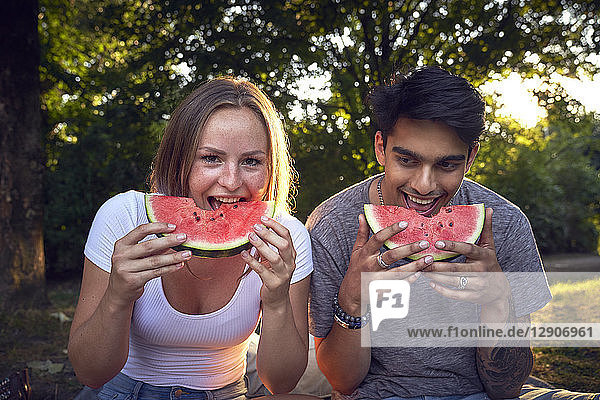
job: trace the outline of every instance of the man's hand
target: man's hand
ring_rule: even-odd
[[[436,242],[437,248],[455,252],[466,256],[466,261],[462,263],[436,262],[426,269],[425,276],[431,279],[430,285],[443,296],[457,300],[481,304],[481,323],[504,323],[517,320],[511,307],[511,295],[510,286],[497,260],[492,230],[492,209],[486,209],[486,215],[482,234],[478,245],[449,241]],[[478,346],[476,356],[478,373],[488,395],[493,399],[517,397],[532,368],[532,353],[529,347],[494,347],[494,343],[482,343]],[[461,278],[466,277],[467,284],[461,289]]]
[[[510,286],[497,260],[492,229],[492,218],[493,210],[489,207],[486,212],[483,230],[478,244],[450,241],[439,241],[434,244],[437,248],[465,255],[466,259],[464,263],[440,262],[435,262],[425,269],[425,276],[431,279],[430,285],[440,294],[451,299],[479,304],[494,312],[493,321],[481,321],[485,322],[505,322],[508,316],[508,304],[510,296]]]
[[[384,270],[376,258],[380,255],[380,249],[386,241],[409,225],[404,221],[390,225],[369,238],[369,228],[363,213],[359,217],[359,229],[352,252],[349,267],[341,285],[338,296],[340,305],[345,311],[353,315],[360,315],[361,305],[361,272],[377,272],[385,275],[393,273],[395,279],[407,278],[410,283],[414,282],[419,276],[414,274],[430,265],[434,261],[430,255],[400,267]],[[401,259],[422,251],[429,246],[426,241],[412,243],[386,251],[381,256],[383,263],[390,265]],[[369,296],[362,296],[366,300]]]

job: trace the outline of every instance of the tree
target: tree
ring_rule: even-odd
[[[494,76],[515,70],[525,75],[538,74],[546,79],[555,71],[570,75],[580,70],[595,71],[587,56],[597,53],[600,39],[597,2],[590,0],[521,1],[449,0],[360,1],[296,0],[285,2],[267,2],[258,0],[198,1],[185,0],[116,2],[112,0],[41,0],[40,18],[42,99],[46,145],[46,218],[47,269],[52,274],[72,274],[80,269],[83,245],[93,215],[101,203],[116,192],[133,188],[147,190],[144,184],[161,131],[176,103],[202,80],[224,74],[250,78],[267,92],[283,115],[300,176],[296,215],[302,220],[323,198],[379,170],[372,151],[372,126],[363,100],[373,83],[382,83],[395,67],[439,64],[479,85]],[[331,96],[318,100],[294,96],[299,78],[327,76]],[[288,114],[291,109],[304,111],[300,119],[291,119]]]
[[[40,33],[42,49],[41,75],[43,91],[42,104],[46,117],[46,209],[45,227],[51,234],[46,237],[48,272],[54,275],[72,275],[81,268],[83,245],[95,211],[110,196],[127,189],[147,190],[145,183],[162,129],[178,101],[203,80],[215,76],[228,74],[250,78],[281,104],[292,100],[284,85],[293,72],[293,50],[309,45],[300,32],[292,38],[283,27],[295,26],[296,18],[276,4],[265,10],[259,2],[238,1],[145,1],[117,2],[106,0],[90,1],[42,0],[40,15]]]
[[[0,11],[0,101],[0,120],[2,124],[0,154],[0,245],[0,303],[9,308],[38,306],[45,301],[44,249],[43,244],[42,151],[39,73],[39,43],[37,31],[38,4],[36,0],[28,0],[20,2],[3,2]]]
[[[514,70],[525,76],[536,74],[548,80],[553,71],[572,76],[579,70],[591,72],[598,70],[587,56],[599,53],[600,39],[599,3],[593,0],[552,1],[538,0],[527,1],[447,0],[352,1],[298,0],[287,3],[289,11],[296,13],[298,29],[308,32],[311,44],[309,52],[298,54],[304,63],[299,75],[328,75],[332,96],[328,100],[312,101],[308,99],[297,103],[305,108],[306,119],[302,124],[303,129],[311,131],[311,135],[293,135],[293,143],[298,154],[308,151],[318,153],[323,163],[320,169],[313,169],[313,159],[308,168],[298,162],[302,181],[317,182],[321,188],[329,188],[329,194],[379,170],[372,151],[370,115],[363,102],[372,85],[384,83],[393,70],[424,65],[440,65],[454,73],[465,77],[477,86],[497,74],[506,74]],[[313,195],[309,200],[313,205],[324,198]],[[323,170],[337,173],[322,174]]]

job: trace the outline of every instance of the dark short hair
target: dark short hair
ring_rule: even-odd
[[[399,118],[403,118],[441,122],[454,129],[461,140],[471,148],[479,141],[479,137],[483,133],[485,124],[485,102],[477,90],[466,80],[436,66],[417,68],[407,73],[395,72],[391,77],[390,82],[373,88],[367,96],[367,102],[373,114],[377,128],[382,132],[385,145],[388,135],[394,127]]]

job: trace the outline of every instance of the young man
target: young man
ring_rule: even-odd
[[[442,298],[453,307],[472,306],[481,323],[498,323],[529,322],[529,314],[544,306],[551,297],[530,225],[526,217],[516,206],[492,191],[464,177],[474,160],[479,148],[479,137],[484,130],[484,102],[476,90],[465,80],[436,67],[417,69],[406,75],[396,74],[391,84],[374,88],[368,99],[379,130],[375,134],[374,143],[377,160],[384,168],[384,174],[369,178],[337,194],[317,207],[306,222],[313,244],[314,271],[311,285],[310,328],[316,339],[316,353],[319,366],[337,392],[357,398],[392,399],[426,396],[478,399],[517,397],[532,368],[533,359],[530,347],[361,347],[361,335],[369,334],[369,323],[347,323],[347,316],[361,317],[361,272],[415,273],[409,278],[411,289],[419,299],[418,305],[433,313]],[[436,215],[445,205],[485,203],[486,212],[483,232],[477,244],[444,241],[436,243],[436,247],[462,254],[451,262],[434,262],[430,256],[408,263],[405,257],[424,250],[425,244],[415,243],[384,251],[383,242],[405,228],[405,224],[394,224],[371,236],[363,212],[364,203],[395,205],[413,209],[426,216]],[[515,285],[504,275],[508,272],[532,272],[533,279]]]

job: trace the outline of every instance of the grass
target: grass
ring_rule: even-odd
[[[29,367],[30,381],[32,388],[32,400],[64,400],[73,399],[82,387],[76,379],[68,359],[66,351],[70,326],[68,321],[60,322],[58,313],[62,313],[69,318],[73,316],[75,305],[79,290],[79,282],[64,282],[60,283],[48,282],[48,293],[50,304],[49,308],[37,310],[19,310],[12,314],[0,313],[0,379],[5,377],[18,370]]]
[[[72,400],[82,387],[76,379],[66,353],[70,321],[61,322],[56,313],[62,313],[68,317],[72,317],[79,290],[79,282],[48,282],[48,290],[51,306],[43,310],[21,310],[12,315],[0,313],[0,379],[19,369],[29,366],[33,391],[32,400]],[[547,381],[557,387],[586,392],[600,392],[600,348],[534,348],[535,364],[532,374]],[[589,304],[599,307],[600,280],[588,282],[564,282],[553,284],[551,288],[554,298],[553,302],[538,313],[533,315],[534,322],[556,322],[554,318],[576,312],[589,316],[594,311]]]
[[[535,360],[533,375],[542,378],[557,387],[566,387],[571,390],[583,392],[600,392],[600,347],[589,348],[569,347],[559,347],[549,348],[533,348]],[[532,315],[532,322],[537,323],[574,322],[600,322],[600,302],[597,297],[600,292],[600,278],[593,278],[576,281],[562,281],[551,284],[551,291],[554,299],[545,307]]]

